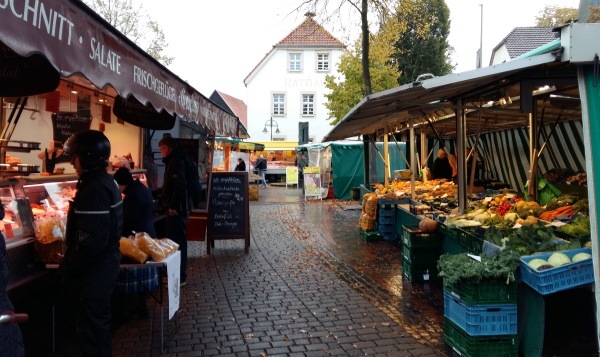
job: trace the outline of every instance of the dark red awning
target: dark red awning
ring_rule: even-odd
[[[32,2],[6,2],[4,6],[0,6],[0,40],[18,55],[30,58],[35,55],[42,55],[62,77],[69,77],[75,74],[81,74],[99,89],[111,85],[122,98],[132,95],[145,106],[149,104],[159,112],[164,111],[213,130],[219,135],[234,136],[237,132],[238,118],[223,110],[156,61],[90,9],[79,0],[44,0]]]

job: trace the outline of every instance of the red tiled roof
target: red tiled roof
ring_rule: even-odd
[[[334,37],[311,17],[307,17],[303,22],[275,46],[327,46],[344,47],[343,43]]]
[[[217,90],[217,92],[225,102],[227,105],[239,119],[242,124],[247,128],[247,106],[244,101],[224,93]]]

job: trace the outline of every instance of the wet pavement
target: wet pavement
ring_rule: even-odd
[[[177,318],[166,323],[166,356],[367,356],[450,356],[455,354],[443,341],[443,293],[441,282],[411,283],[402,273],[401,246],[395,241],[365,242],[359,233],[358,223],[360,210],[346,209],[359,203],[333,199],[305,201],[299,189],[271,186],[260,190],[260,201],[250,203],[251,239],[249,254],[244,254],[244,240],[217,240],[211,255],[207,255],[205,242],[189,242],[188,285],[183,288]],[[113,342],[113,356],[161,356],[160,306],[149,298],[150,318],[135,317],[114,329]],[[56,352],[51,352],[48,300],[40,296],[41,301],[30,314],[32,325],[25,330],[27,356],[74,356],[72,323],[59,309],[57,319],[58,330]],[[567,356],[576,354],[549,354],[547,356]]]

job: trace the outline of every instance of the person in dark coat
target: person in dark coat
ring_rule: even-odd
[[[0,325],[0,354],[8,356],[21,357],[25,356],[24,345],[21,331],[19,326],[15,324],[11,325]],[[9,273],[5,240],[2,234],[0,232],[0,313],[6,311],[10,311],[14,312],[14,307],[9,297],[7,292],[9,277]],[[0,220],[4,218],[4,207],[0,203]]]
[[[123,224],[122,237],[128,237],[143,232],[153,238],[157,238],[152,218],[153,214],[152,208],[153,198],[148,188],[138,179],[134,180],[128,168],[122,167],[117,170],[113,176],[124,196],[123,201]],[[113,302],[117,305],[112,308],[116,315],[114,320],[115,324],[126,321],[130,318],[132,313],[142,317],[148,316],[146,301],[148,297],[148,291],[158,287],[158,272],[156,268],[133,268],[126,270],[121,270],[116,286]]]
[[[76,313],[76,336],[81,354],[85,356],[112,356],[111,327],[111,298],[120,268],[120,260],[119,241],[122,233],[123,209],[121,193],[112,177],[107,171],[107,161],[110,156],[110,142],[102,132],[94,130],[86,130],[73,135],[65,142],[64,152],[71,156],[71,162],[79,177],[76,194],[69,206],[66,231],[66,252],[59,268],[68,290],[74,301]]]
[[[187,251],[186,228],[189,208],[186,189],[187,185],[186,174],[186,162],[187,158],[185,152],[178,148],[176,139],[168,135],[162,138],[158,143],[160,151],[163,156],[163,162],[166,166],[161,194],[163,208],[167,216],[167,234],[169,238],[179,245],[179,249],[181,253],[180,278],[180,285],[185,287],[187,276]]]
[[[267,161],[263,155],[260,155],[260,156],[255,165],[255,168],[261,176],[262,182],[262,186],[267,189],[266,179]]]
[[[453,170],[448,158],[446,152],[443,148],[440,148],[438,152],[438,157],[434,161],[433,166],[431,171],[433,179],[447,179],[449,182],[452,178]]]
[[[244,160],[242,158],[238,158],[238,164],[236,166],[234,171],[246,171],[246,166]]]

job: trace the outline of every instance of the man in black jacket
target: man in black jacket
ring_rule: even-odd
[[[179,249],[181,253],[180,278],[180,285],[185,287],[187,276],[187,251],[186,228],[189,207],[187,194],[186,165],[187,158],[185,152],[178,148],[176,139],[168,135],[162,138],[158,144],[160,150],[163,157],[163,162],[166,166],[164,175],[164,179],[162,189],[162,205],[167,216],[167,234],[169,238],[179,245]]]
[[[261,154],[255,165],[255,168],[261,176],[262,180],[262,184],[264,188],[267,188],[265,175],[266,175],[267,166],[267,162],[264,156]]]
[[[106,170],[107,160],[110,156],[110,143],[101,131],[87,130],[73,135],[65,142],[64,152],[71,156],[71,162],[79,177],[76,194],[69,207],[66,232],[66,251],[60,269],[64,274],[65,283],[75,302],[76,314],[76,333],[81,354],[85,356],[111,356],[111,297],[120,267],[119,241],[121,236],[123,216],[121,193],[112,177]]]

